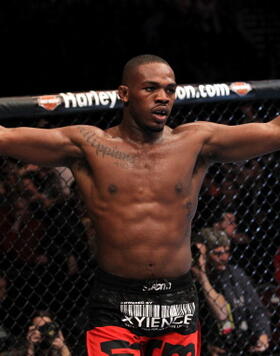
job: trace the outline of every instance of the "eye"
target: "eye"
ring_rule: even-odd
[[[154,89],[155,91],[155,87],[151,86],[146,87],[144,89],[148,92],[152,92]]]
[[[174,94],[175,92],[175,88],[173,87],[168,87],[166,91],[168,92],[166,93],[169,93]]]

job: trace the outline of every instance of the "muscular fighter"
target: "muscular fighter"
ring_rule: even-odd
[[[206,122],[188,123],[173,129],[166,126],[175,98],[176,81],[173,70],[164,59],[151,55],[143,55],[131,59],[124,67],[122,82],[117,91],[124,104],[122,123],[105,131],[93,126],[73,126],[54,129],[16,128],[0,128],[0,153],[39,165],[66,166],[71,169],[94,224],[97,235],[97,258],[99,267],[96,273],[91,300],[90,323],[87,333],[87,348],[89,356],[122,355],[200,355],[196,292],[189,273],[192,261],[190,245],[191,223],[196,210],[199,191],[208,168],[213,162],[230,162],[248,159],[280,149],[280,116],[267,123],[253,123],[236,126],[230,126]]]

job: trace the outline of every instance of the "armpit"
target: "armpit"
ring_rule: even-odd
[[[75,158],[77,159],[73,159],[69,160],[69,167],[70,167],[72,171],[76,171],[79,172],[83,171],[89,175],[91,174],[91,168],[88,162],[85,158]]]

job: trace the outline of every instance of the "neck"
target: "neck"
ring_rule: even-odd
[[[148,128],[149,127],[142,127],[137,124],[137,123],[125,120],[122,120],[121,124],[119,126],[119,130],[122,137],[128,141],[135,142],[133,143],[145,144],[143,143],[151,144],[159,142],[162,140],[163,136],[167,129],[166,125],[160,131],[156,131]]]

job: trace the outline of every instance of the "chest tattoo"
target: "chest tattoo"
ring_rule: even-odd
[[[119,160],[133,164],[134,164],[136,159],[136,155],[126,153],[115,148],[99,142],[96,133],[95,133],[88,129],[83,127],[79,127],[79,130],[83,137],[85,138],[86,142],[96,149],[96,155],[101,157],[104,158],[105,156],[109,156]]]

